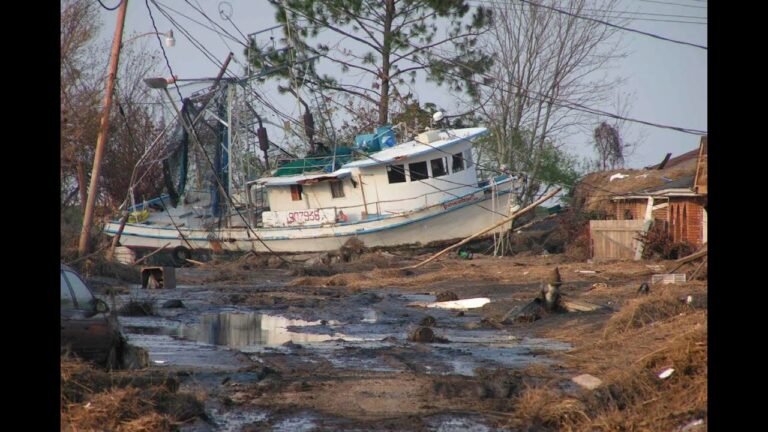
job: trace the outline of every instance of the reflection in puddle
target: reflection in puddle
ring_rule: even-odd
[[[378,316],[377,312],[373,309],[369,308],[365,308],[363,311],[363,318],[360,322],[367,323],[376,323],[378,320]]]
[[[221,312],[223,313],[202,314],[199,324],[189,325],[182,324],[179,328],[179,335],[183,338],[209,344],[238,348],[257,345],[279,345],[289,342],[297,343],[320,342],[341,338],[352,340],[341,333],[327,334],[295,333],[288,330],[289,327],[302,327],[320,325],[322,321],[314,321],[294,320],[281,317],[248,312]]]

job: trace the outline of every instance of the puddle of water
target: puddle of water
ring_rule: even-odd
[[[469,418],[464,418],[444,416],[437,416],[429,419],[427,423],[432,431],[439,432],[491,432],[490,428],[478,420],[474,420]]]
[[[400,297],[408,302],[436,302],[436,296],[427,294],[400,294],[399,297]]]
[[[219,410],[213,409],[209,414],[211,419],[216,425],[216,431],[241,431],[244,426],[259,422],[263,422],[268,418],[268,413],[256,410],[243,411],[245,410],[233,410],[221,412]]]
[[[301,416],[285,419],[275,424],[272,428],[272,432],[309,432],[314,430],[317,428],[314,416],[307,414]]]
[[[365,308],[363,311],[363,318],[361,321],[364,323],[376,323],[378,320],[378,313],[373,309],[369,308]]]
[[[316,326],[321,325],[321,321],[307,321],[249,312],[221,312],[210,314],[202,314],[198,324],[182,324],[178,331],[179,336],[186,339],[213,345],[225,346],[246,351],[248,347],[269,346],[275,346],[290,342],[299,344],[326,341],[338,339],[356,340],[343,334],[334,332],[330,334],[300,333],[289,331],[289,328]]]

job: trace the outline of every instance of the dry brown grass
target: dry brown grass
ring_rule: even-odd
[[[579,425],[585,421],[589,421],[584,403],[577,399],[563,396],[554,389],[542,387],[526,387],[514,401],[516,415],[510,426],[522,426],[552,428],[552,430],[569,431],[579,430]]]
[[[612,316],[605,326],[604,336],[609,336],[623,333],[655,323],[691,310],[690,306],[681,302],[677,296],[671,293],[644,297],[629,300],[621,310]]]
[[[177,393],[175,387],[167,385],[161,381],[148,379],[142,380],[130,378],[119,373],[107,373],[79,360],[61,357],[61,431],[105,430],[133,432],[144,431],[166,431],[175,430],[181,424],[205,415],[200,396],[186,393]]]
[[[707,408],[707,326],[699,326],[689,330],[678,337],[661,343],[657,349],[640,357],[629,363],[629,367],[617,368],[605,375],[606,386],[600,388],[586,398],[593,419],[589,424],[591,430],[673,430],[694,419],[706,418]],[[675,370],[671,377],[664,379],[658,377],[659,373],[670,366]]]
[[[560,334],[576,348],[556,356],[563,364],[566,372],[557,379],[547,378],[521,391],[511,414],[510,427],[535,425],[544,430],[604,431],[674,431],[696,419],[707,419],[707,311],[701,305],[697,308],[680,302],[679,298],[690,293],[696,298],[706,299],[706,284],[691,283],[656,287],[651,295],[629,299],[623,308],[600,326],[577,325],[576,333],[567,328],[549,330],[548,337]],[[602,380],[603,384],[594,391],[581,389],[575,393],[563,392],[555,383],[559,380],[569,380],[580,373],[589,373]],[[658,374],[668,368],[675,369],[670,377],[662,380]]]
[[[303,276],[293,279],[288,286],[345,286],[361,289],[372,289],[389,287],[412,288],[423,288],[445,282],[466,281],[524,284],[535,283],[545,280],[555,266],[559,266],[563,281],[566,285],[570,282],[588,280],[600,281],[642,277],[650,275],[650,271],[643,263],[632,261],[620,261],[589,264],[570,260],[563,255],[553,255],[547,258],[535,257],[505,257],[501,258],[485,257],[477,258],[471,261],[446,258],[418,269],[410,270],[389,267],[363,271],[348,272],[347,267],[334,268],[338,271],[345,271],[329,276]],[[578,274],[575,270],[598,270],[599,274],[591,275]]]
[[[146,430],[159,431],[170,431],[173,423],[169,416],[156,413],[151,401],[143,399],[140,390],[136,388],[125,388],[121,389],[114,389],[93,395],[86,404],[66,404],[62,407],[61,420],[61,430],[102,430],[125,431],[142,431]]]

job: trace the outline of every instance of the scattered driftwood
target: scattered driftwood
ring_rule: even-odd
[[[584,301],[579,300],[561,299],[561,305],[569,312],[588,312],[603,309],[606,307],[599,305]]]
[[[430,315],[426,315],[420,322],[419,325],[425,327],[432,327],[436,325],[436,319]]]
[[[184,260],[186,261],[199,266],[207,266],[207,264],[203,262],[194,260],[188,258]]]
[[[450,301],[459,300],[459,298],[457,294],[452,291],[447,291],[439,293],[436,296],[436,301],[439,302]]]
[[[546,302],[540,297],[538,297],[519,310],[513,309],[506,313],[500,322],[503,324],[510,324],[524,322],[532,322],[540,319],[552,313],[544,306]],[[565,308],[558,307],[554,310],[561,312],[565,312]]]
[[[511,221],[515,218],[520,216],[534,209],[544,202],[551,198],[559,192],[560,192],[561,188],[557,188],[525,208],[516,212],[499,222],[477,233],[472,235],[457,243],[444,249],[425,260],[412,266],[406,267],[403,269],[414,269],[422,266],[434,260],[448,252],[490,231]]]
[[[604,307],[584,301],[567,299],[561,295],[560,288],[562,283],[558,268],[555,266],[545,286],[542,282],[542,287],[539,294],[535,299],[519,310],[510,310],[502,319],[501,324],[510,324],[516,322],[533,322],[546,316],[553,313],[578,312],[585,312],[594,311]]]
[[[409,334],[408,340],[414,342],[430,343],[434,342],[437,343],[445,343],[449,341],[445,338],[441,337],[435,335],[433,331],[428,327],[419,327]]]
[[[345,242],[338,250],[330,251],[320,257],[321,262],[327,265],[342,262],[347,263],[353,261],[366,252],[367,248],[365,246],[364,242],[360,240],[356,237],[352,237]]]
[[[134,266],[139,264],[151,256],[156,254],[164,249],[172,243],[169,242],[152,252],[148,254],[134,262]]]
[[[669,271],[669,273],[673,273],[687,263],[703,257],[707,256],[708,247],[706,243],[700,251],[694,253],[685,257],[679,259],[675,261],[678,265],[676,267]]]
[[[692,274],[689,279],[690,280],[695,280],[696,278],[699,274],[703,267],[704,268],[706,266],[707,262],[707,260],[703,260],[698,266]]]

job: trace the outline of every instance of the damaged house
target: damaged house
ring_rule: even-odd
[[[686,243],[697,249],[707,242],[707,137],[703,136],[698,148],[673,158],[669,155],[659,164],[641,169],[622,169],[588,174],[574,191],[574,204],[586,212],[594,213],[595,217],[590,223],[591,256],[596,259],[639,259],[642,252],[641,245],[637,238],[639,234],[648,230],[652,224],[662,227],[674,243]]]

